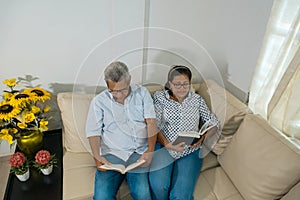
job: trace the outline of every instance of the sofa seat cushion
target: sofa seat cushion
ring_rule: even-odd
[[[299,198],[300,196],[300,182],[298,182],[297,185],[296,185],[284,196],[283,197],[281,200],[294,200]]]
[[[63,200],[93,200],[94,186],[95,175],[96,169],[94,159],[90,153],[79,153],[69,152],[65,151],[63,158],[63,167],[64,165],[63,174]],[[118,199],[127,200],[131,200],[131,198],[128,186],[124,180],[119,190],[117,195]]]
[[[65,152],[63,159],[63,167],[64,165],[63,174],[63,199],[66,200],[81,200],[92,199],[93,197],[95,171],[96,169],[94,160],[92,156],[88,153],[81,153]]]
[[[248,114],[245,118],[231,142],[227,147],[222,155],[219,156],[219,161],[221,166],[228,175],[241,194],[246,199],[279,199],[291,189],[300,179],[300,148],[290,142],[286,136],[278,132],[269,125],[263,118],[258,115]]]
[[[223,170],[220,166],[201,172],[201,173],[197,181],[194,193],[194,199],[197,200],[204,200],[202,199],[211,200],[243,200],[242,196],[240,194],[236,188]]]
[[[219,166],[219,163],[217,159],[217,155],[211,152],[209,153],[203,158],[203,162],[202,166],[201,171],[205,171],[205,170],[213,168]]]

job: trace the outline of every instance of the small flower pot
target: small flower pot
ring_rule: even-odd
[[[21,175],[19,175],[15,174],[18,179],[23,182],[28,180],[30,176],[30,171],[28,168],[27,172]]]
[[[50,167],[43,169],[41,169],[41,170],[44,175],[48,175],[52,173],[53,169],[53,165],[50,166]]]

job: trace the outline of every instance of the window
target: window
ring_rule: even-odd
[[[272,10],[261,51],[257,64],[250,90],[249,105],[253,112],[259,114],[269,121],[273,126],[292,138],[300,141],[300,74],[300,48],[299,50],[300,42],[300,0],[276,0],[274,2]]]

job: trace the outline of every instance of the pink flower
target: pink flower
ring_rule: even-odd
[[[26,159],[24,154],[20,152],[15,152],[17,153],[12,154],[9,160],[10,165],[13,167],[18,167],[22,166],[25,162]]]
[[[41,150],[36,154],[35,159],[36,163],[41,164],[39,165],[44,165],[48,163],[50,160],[51,156],[49,151],[45,150]]]

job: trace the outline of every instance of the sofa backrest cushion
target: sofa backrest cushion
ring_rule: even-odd
[[[218,84],[212,80],[208,80],[200,84],[193,84],[192,88],[203,97],[209,107],[216,115],[221,122],[222,126],[222,134],[217,143],[212,150],[217,154],[221,154],[230,141],[232,136],[236,131],[243,119],[246,113],[250,113],[250,111],[245,104],[244,104]],[[96,94],[86,94],[66,92],[62,93],[59,93],[57,99],[61,114],[63,125],[63,133],[64,135],[63,140],[65,149],[72,152],[85,152],[90,149],[85,134],[85,123],[90,102],[95,95]],[[144,85],[149,91],[152,96],[155,91],[164,89],[162,85],[154,84]],[[103,87],[98,91],[100,92],[105,88]]]
[[[154,92],[157,91],[165,89],[164,88],[164,86],[157,84],[144,84],[146,85],[142,85],[147,88],[153,98],[153,96]]]
[[[220,121],[222,126],[222,130],[221,135],[218,141],[214,147],[213,152],[219,155],[223,152],[226,147],[230,142],[233,135],[237,130],[244,118],[246,114],[251,113],[251,110],[243,103],[229,92],[214,81],[212,80],[207,80],[197,85],[193,85],[196,93],[200,94],[204,99],[208,106],[215,114]]]
[[[63,125],[62,136],[63,134],[63,145],[66,150],[72,152],[85,152],[90,151],[90,146],[87,138],[85,132],[85,127],[87,115],[90,103],[92,99],[95,95],[93,94],[84,94],[68,92],[63,93],[59,93],[57,96],[57,100],[59,108],[60,108]]]
[[[231,142],[219,157],[220,164],[245,199],[276,199],[280,198],[292,188],[300,179],[300,148],[287,139],[287,137],[273,129],[263,118],[258,115],[248,114],[245,118]]]

